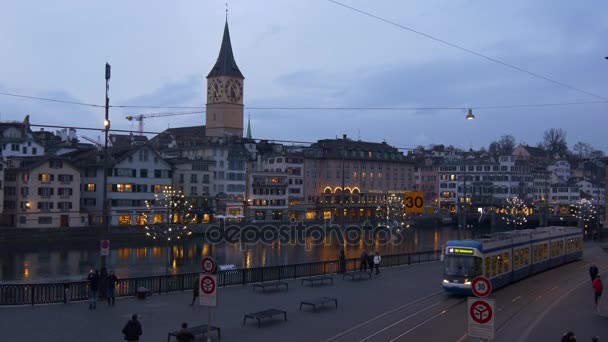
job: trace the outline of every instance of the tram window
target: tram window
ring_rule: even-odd
[[[533,258],[534,262],[540,261],[541,260],[540,255],[540,245],[537,245],[533,246],[533,254],[534,252]]]
[[[492,257],[486,257],[484,260],[484,273],[485,277],[490,278],[492,277],[491,272],[491,261]]]
[[[508,252],[504,253],[503,252],[500,256],[500,261],[501,267],[500,265],[501,270],[500,274],[508,272],[512,269],[510,269],[511,266],[510,253]]]
[[[520,251],[522,251],[523,265],[530,265],[530,248],[528,247],[525,248]]]
[[[449,276],[456,276],[475,277],[481,274],[482,269],[481,266],[481,259],[477,257],[464,256],[452,255],[448,255],[444,260],[444,264],[445,268],[444,273]]]

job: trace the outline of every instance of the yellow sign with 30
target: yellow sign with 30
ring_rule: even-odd
[[[404,204],[406,213],[424,213],[424,192],[405,192],[405,200]]]

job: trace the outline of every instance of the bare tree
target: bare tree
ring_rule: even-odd
[[[511,155],[515,147],[515,138],[511,135],[502,135],[498,141],[495,141],[490,144],[488,151],[493,158],[496,159],[500,156]]]
[[[577,142],[573,147],[573,151],[575,155],[579,158],[589,158],[589,157],[594,150],[592,146],[588,143],[581,142]]]
[[[550,155],[552,157],[556,155],[563,156],[567,154],[568,150],[566,138],[566,134],[565,130],[552,128],[544,132],[543,141],[543,146]]]

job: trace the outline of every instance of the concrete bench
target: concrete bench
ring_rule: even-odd
[[[317,305],[325,306],[324,305],[325,303],[329,303],[334,302],[337,310],[338,305],[338,301],[337,298],[325,297],[315,297],[317,298],[313,298],[301,301],[299,310],[301,311],[303,305],[306,305],[313,306],[313,311],[316,311]]]
[[[266,310],[257,312],[244,315],[243,324],[244,325],[245,325],[248,318],[252,319],[256,319],[258,322],[258,327],[261,327],[261,319],[267,318],[271,318],[274,316],[283,314],[282,315],[284,316],[284,320],[287,321],[287,316],[286,311],[274,309],[268,309]]]
[[[351,272],[348,272],[343,274],[343,278],[344,280],[347,276],[348,277],[352,280],[359,279],[364,279],[365,276],[367,276],[369,280],[370,279],[372,278],[372,274],[371,272],[361,271],[355,271]]]
[[[144,300],[146,297],[151,295],[151,291],[145,287],[138,287],[136,293],[137,300],[138,299]]]
[[[311,284],[312,287],[313,285],[314,287],[315,283],[319,283],[319,281],[322,285],[326,279],[330,281],[332,286],[333,286],[333,277],[329,276],[312,276],[314,277],[303,278],[301,281],[301,285],[304,285],[304,282],[307,282]]]
[[[284,286],[288,292],[288,284],[287,282],[279,281],[271,281],[273,282],[269,282],[254,284],[252,287],[254,293],[256,287],[262,288],[263,292],[265,292],[266,287],[273,287],[276,289],[280,289],[281,286]]]
[[[201,335],[206,336],[208,332],[208,325],[204,324],[203,325],[195,326],[187,329],[195,336],[195,337]],[[220,328],[215,326],[211,326],[211,332],[216,331],[217,331],[218,339],[221,339],[221,330]],[[179,331],[175,331],[173,332],[169,332],[167,341],[170,342],[172,336],[173,337],[177,337],[179,333]]]

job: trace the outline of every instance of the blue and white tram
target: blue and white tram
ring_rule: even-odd
[[[531,275],[581,258],[583,251],[583,233],[581,228],[573,227],[545,227],[527,230],[518,230],[492,234],[481,239],[471,240],[452,240],[448,242],[444,250],[444,266],[443,289],[449,293],[471,295],[471,281],[476,277],[482,275],[490,280],[494,289],[502,287]]]

